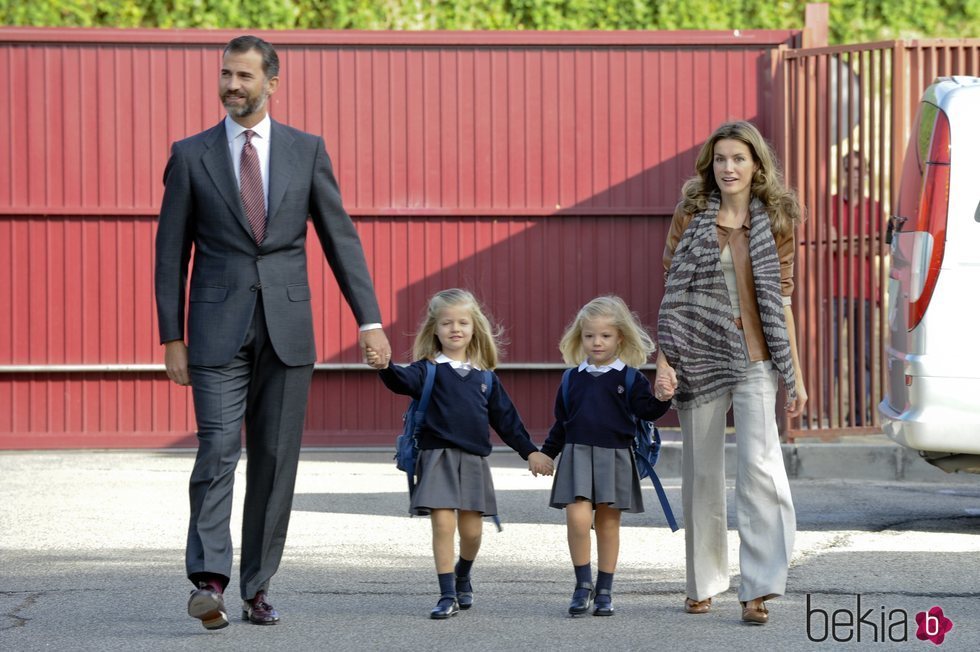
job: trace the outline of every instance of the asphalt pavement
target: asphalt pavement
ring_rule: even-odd
[[[264,628],[239,621],[236,578],[228,588],[231,627],[209,633],[185,613],[190,584],[183,576],[183,549],[187,515],[186,487],[194,452],[185,450],[4,452],[0,460],[0,650],[234,650],[253,649],[420,650],[460,648],[478,650],[575,649],[796,649],[853,645],[827,639],[821,643],[819,610],[849,609],[854,596],[863,592],[875,619],[901,605],[910,613],[932,601],[945,607],[957,624],[942,649],[980,649],[980,614],[978,594],[980,547],[980,476],[944,474],[879,437],[845,443],[802,443],[784,447],[800,521],[788,595],[772,604],[772,622],[763,628],[742,625],[734,588],[718,598],[713,614],[689,617],[680,611],[684,595],[684,538],[667,528],[652,489],[644,480],[645,514],[624,515],[620,560],[614,589],[616,616],[569,618],[565,613],[574,582],[565,542],[563,512],[546,507],[551,478],[533,478],[513,451],[497,450],[491,457],[504,529],[498,533],[488,521],[473,576],[476,606],[445,622],[426,618],[437,598],[428,519],[408,517],[405,476],[394,468],[390,451],[304,450],[285,557],[269,594],[284,619],[280,625]],[[668,442],[658,469],[680,520],[679,446]],[[245,458],[238,470],[232,532],[238,540]],[[733,587],[737,585],[737,534],[730,514]],[[934,645],[916,640],[914,621],[902,649]],[[891,649],[891,641],[878,641],[871,649]]]

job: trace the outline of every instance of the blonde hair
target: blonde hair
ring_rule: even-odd
[[[560,341],[559,348],[567,365],[579,365],[587,356],[582,346],[582,339],[583,322],[600,318],[609,319],[623,337],[617,356],[630,366],[639,367],[646,363],[649,357],[656,349],[655,344],[635,313],[631,312],[626,304],[620,297],[613,295],[606,295],[595,298],[582,307],[567,328]]]
[[[454,288],[438,292],[429,301],[426,313],[418,330],[413,346],[412,354],[413,360],[434,359],[441,351],[441,345],[436,332],[437,323],[441,312],[446,308],[463,306],[469,309],[473,323],[473,335],[467,349],[467,355],[471,364],[482,369],[491,370],[498,365],[498,341],[503,331],[498,327],[493,326],[473,294],[466,290]]]
[[[729,139],[744,143],[749,148],[753,161],[760,167],[754,172],[751,183],[751,195],[761,200],[766,207],[774,234],[784,235],[791,232],[803,219],[800,205],[796,193],[785,186],[775,153],[754,125],[745,121],[726,122],[718,127],[701,148],[695,164],[697,174],[685,182],[682,189],[683,198],[681,202],[682,209],[689,214],[695,214],[704,210],[707,206],[709,197],[719,191],[713,168],[714,149],[717,141]]]

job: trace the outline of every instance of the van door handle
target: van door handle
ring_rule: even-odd
[[[889,245],[892,243],[892,238],[893,232],[900,232],[905,223],[908,221],[908,218],[903,216],[894,215],[889,218],[885,236],[885,243]]]

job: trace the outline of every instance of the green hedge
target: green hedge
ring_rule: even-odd
[[[609,29],[783,29],[803,27],[805,0],[736,0],[724,3],[713,0],[155,0],[0,0],[0,24],[32,26],[94,26],[187,28],[276,28],[439,30],[496,29],[573,30]],[[980,0],[832,0],[830,10],[831,42],[844,43],[895,38],[980,36]]]

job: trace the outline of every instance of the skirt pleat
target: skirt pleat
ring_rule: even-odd
[[[415,515],[429,515],[432,509],[450,509],[481,512],[485,517],[498,514],[491,471],[487,458],[472,454],[457,448],[421,449],[416,469],[419,476],[418,484],[411,501],[410,512]]]
[[[565,445],[560,456],[551,493],[550,506],[561,509],[579,499],[589,500],[593,505],[605,504],[626,512],[639,513],[644,511],[639,477],[632,451],[627,448],[610,448],[570,443]]]

